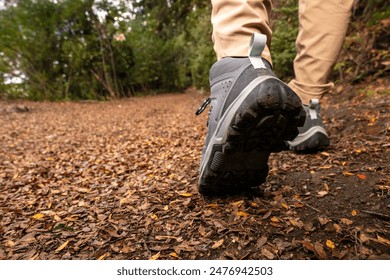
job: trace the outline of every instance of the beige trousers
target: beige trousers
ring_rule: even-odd
[[[327,81],[340,52],[348,26],[354,0],[299,0],[299,32],[296,42],[297,53],[294,63],[295,78],[288,84],[300,97],[303,103],[307,105],[311,98],[320,98],[333,88],[333,83]],[[271,62],[271,51],[270,47],[272,32],[269,26],[269,17],[272,5],[271,0],[212,0],[212,17],[214,46],[218,59],[228,56],[235,56],[239,57],[248,55],[248,48],[251,35],[255,32],[267,35],[268,41],[262,56]]]

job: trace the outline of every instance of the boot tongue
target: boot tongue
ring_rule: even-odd
[[[249,49],[249,54],[248,56],[251,62],[251,63],[255,69],[260,69],[262,68],[267,69],[266,65],[265,65],[261,56],[262,53],[265,47],[267,39],[266,35],[257,33],[253,33],[252,37],[251,38]]]

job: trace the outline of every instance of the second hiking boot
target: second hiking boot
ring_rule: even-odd
[[[270,153],[280,151],[286,148],[286,141],[294,139],[298,134],[298,127],[303,125],[305,118],[305,112],[302,106],[300,98],[284,83],[275,77],[268,62],[261,58],[261,53],[265,45],[266,36],[259,34],[254,34],[251,41],[249,57],[240,58],[228,57],[222,59],[215,63],[210,70],[210,78],[211,92],[210,97],[198,110],[197,114],[201,113],[210,102],[210,108],[208,122],[208,129],[202,156],[198,189],[201,194],[208,195],[220,195],[244,192],[263,183],[268,175],[268,160]]]
[[[299,135],[292,141],[288,142],[290,149],[298,153],[307,153],[316,152],[330,145],[330,143],[328,135],[323,125],[323,124],[320,112],[320,105],[318,99],[311,99],[309,105],[303,105],[306,112],[306,119],[303,127],[299,128]]]

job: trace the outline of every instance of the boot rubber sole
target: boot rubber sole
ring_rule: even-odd
[[[329,146],[330,144],[329,138],[324,128],[320,126],[314,126],[304,133],[298,135],[293,141],[289,141],[288,144],[291,150],[295,151],[297,153],[309,153],[316,152],[325,148]]]
[[[294,139],[298,134],[298,127],[303,126],[306,114],[302,106],[300,98],[283,82],[272,76],[261,76],[251,82],[232,103],[220,119],[216,129],[205,151],[201,165],[198,189],[202,195],[226,195],[246,192],[264,182],[268,174],[268,159],[271,152],[277,152],[287,149],[286,142]]]

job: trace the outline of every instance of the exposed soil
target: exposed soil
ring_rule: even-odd
[[[390,98],[385,81],[364,86],[338,89],[341,93],[326,97],[322,102],[323,116],[332,141],[329,149],[315,154],[303,155],[285,151],[271,156],[269,176],[260,196],[240,195],[217,198],[205,198],[197,193],[198,168],[206,129],[207,112],[197,118],[194,113],[205,97],[197,92],[163,95],[108,102],[78,102],[60,103],[4,102],[0,104],[0,259],[386,259],[390,258]]]

